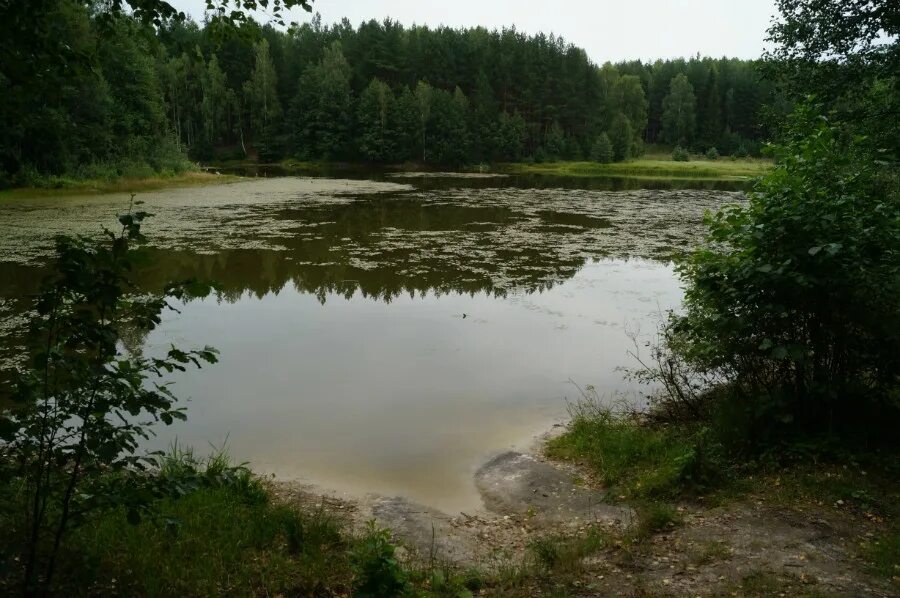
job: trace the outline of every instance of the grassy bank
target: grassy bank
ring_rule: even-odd
[[[0,201],[12,198],[69,195],[79,195],[150,191],[171,188],[176,188],[228,183],[242,180],[240,176],[217,174],[207,172],[192,171],[168,176],[154,175],[141,177],[101,178],[80,179],[63,177],[51,177],[39,186],[22,187],[0,191]]]
[[[602,164],[593,162],[510,163],[497,165],[495,171],[511,174],[533,174],[574,177],[625,177],[658,179],[663,178],[674,178],[720,180],[739,180],[751,178],[765,174],[772,166],[771,160],[746,158],[733,160],[725,157],[717,160],[697,159],[686,162],[676,162],[669,157],[659,156],[648,156],[643,158],[617,163]]]
[[[364,530],[353,529],[349,520],[312,499],[287,502],[276,498],[268,485],[245,468],[232,466],[222,454],[199,462],[188,452],[175,451],[161,459],[158,469],[150,474],[147,481],[161,496],[137,518],[122,508],[92,512],[68,535],[61,551],[51,595],[69,596],[329,596],[344,595],[365,596],[464,596],[480,586],[481,580],[430,564],[398,563],[389,531],[370,525]],[[22,538],[28,523],[23,518],[25,495],[21,488],[11,483],[0,490],[0,533],[6,539],[0,549],[0,595],[18,595],[23,574],[16,539]]]
[[[791,513],[823,522],[840,518],[859,535],[851,557],[861,562],[863,571],[900,585],[900,457],[895,450],[866,451],[847,447],[827,447],[802,443],[780,446],[769,453],[742,454],[733,450],[725,439],[711,437],[706,427],[684,424],[655,424],[639,417],[617,415],[591,402],[576,407],[569,428],[560,436],[550,441],[546,449],[550,457],[579,463],[595,477],[593,481],[609,489],[610,494],[639,507],[647,516],[638,525],[651,531],[679,525],[679,511],[685,504],[702,516],[713,509],[728,509],[741,504],[765,505],[777,513]]]
[[[698,157],[688,162],[676,162],[668,155],[659,154],[618,163],[601,164],[587,161],[573,161],[534,163],[503,163],[491,165],[453,167],[414,163],[385,165],[362,163],[339,163],[286,160],[273,164],[261,164],[250,161],[232,161],[216,163],[216,167],[233,172],[251,171],[258,169],[287,174],[306,174],[321,175],[358,172],[363,173],[375,171],[421,171],[448,170],[490,172],[519,175],[540,175],[562,177],[608,177],[644,179],[666,179],[738,181],[750,179],[764,174],[772,168],[772,160],[752,158],[710,160]]]

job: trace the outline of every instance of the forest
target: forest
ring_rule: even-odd
[[[235,34],[223,35],[215,24],[168,18],[155,27],[129,15],[94,12],[88,3],[64,0],[39,15],[47,35],[0,42],[4,57],[0,80],[7,91],[0,100],[0,157],[4,185],[22,185],[45,174],[82,177],[139,176],[187,168],[185,157],[200,161],[254,158],[266,162],[289,158],[308,161],[415,162],[458,165],[495,161],[622,160],[642,154],[644,144],[659,143],[736,156],[756,155],[768,133],[762,111],[777,104],[773,84],[761,78],[755,61],[703,58],[597,65],[580,49],[553,35],[526,35],[512,28],[499,30],[407,27],[391,20],[325,25],[317,15],[311,22],[286,30],[245,20]],[[47,48],[47,36],[58,50]]]

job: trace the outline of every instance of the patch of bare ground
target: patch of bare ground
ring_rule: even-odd
[[[675,519],[656,530],[646,530],[641,509],[619,504],[596,486],[588,473],[569,463],[557,463],[537,454],[503,453],[486,462],[475,475],[486,506],[477,512],[452,515],[397,497],[369,496],[354,498],[341,497],[298,482],[272,481],[272,492],[280,500],[326,510],[360,530],[370,519],[391,530],[400,547],[399,554],[408,563],[465,569],[478,568],[486,582],[479,595],[516,596],[553,595],[587,596],[900,596],[895,582],[869,574],[858,548],[877,533],[879,522],[850,511],[808,501],[792,504],[762,491],[712,508],[698,503],[677,505]]]

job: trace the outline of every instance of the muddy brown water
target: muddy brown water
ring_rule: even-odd
[[[129,339],[130,346],[153,354],[173,342],[183,346],[212,345],[222,351],[220,364],[173,378],[177,394],[187,400],[189,420],[161,430],[152,447],[164,447],[176,440],[202,451],[225,444],[235,459],[249,462],[255,469],[341,491],[402,496],[450,512],[476,508],[480,501],[471,475],[490,455],[529,444],[535,435],[566,416],[566,401],[579,398],[576,384],[637,399],[640,389],[624,381],[618,368],[631,365],[629,331],[649,336],[663,312],[680,304],[682,292],[670,260],[702,238],[702,213],[743,199],[739,191],[720,189],[610,189],[594,181],[559,186],[508,177],[417,176],[368,178],[261,178],[232,184],[144,193],[138,198],[153,215],[144,228],[152,243],[140,281],[148,290],[159,289],[166,281],[193,276],[218,282],[222,290],[216,296],[187,303],[147,338]],[[128,206],[127,194],[3,200],[0,208],[0,355],[8,365],[21,356],[17,338],[25,298],[35,290],[51,256],[54,233],[96,234]]]

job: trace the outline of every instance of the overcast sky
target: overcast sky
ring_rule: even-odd
[[[354,26],[365,20],[391,18],[405,24],[447,25],[457,27],[484,26],[490,29],[514,25],[519,31],[554,33],[583,48],[595,62],[643,59],[685,57],[697,54],[719,57],[755,58],[761,55],[766,30],[775,11],[774,0],[444,0],[316,0],[313,5],[325,24],[336,22],[346,16]],[[197,21],[202,20],[205,0],[169,0],[172,4],[191,15]],[[301,10],[294,10],[288,20],[305,23],[313,17]],[[257,20],[267,20],[263,14]]]

